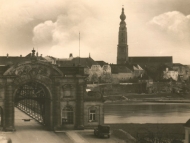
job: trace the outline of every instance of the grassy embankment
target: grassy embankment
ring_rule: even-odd
[[[141,93],[134,93],[131,91],[135,91],[134,89],[130,89],[130,88],[124,85],[103,84],[100,85],[96,84],[95,84],[93,85],[87,85],[87,87],[93,91],[100,92],[103,94],[105,102],[106,101],[129,101],[127,100],[132,101],[158,101],[163,100],[167,101],[171,100],[175,101],[179,100],[177,101],[187,100],[187,102],[190,101],[190,93],[168,93],[160,91],[156,93],[149,94]]]
[[[156,136],[162,136],[164,138],[180,139],[184,139],[185,130],[183,124],[179,123],[173,124],[150,124],[146,123],[148,124],[109,124],[111,128],[112,131],[115,130],[121,129],[127,132],[133,136],[133,137],[137,139],[138,138],[137,136],[143,133],[153,133],[155,137]]]
[[[164,101],[173,102],[171,101],[178,102],[190,102],[190,94],[181,94],[167,93],[163,93],[147,94],[143,94],[131,93],[127,93],[125,94],[120,94],[114,95],[104,96],[104,100],[107,101],[111,102],[116,101],[158,101],[162,102],[160,101]]]

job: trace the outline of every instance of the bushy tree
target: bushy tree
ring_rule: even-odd
[[[112,78],[111,74],[107,73],[105,75],[104,73],[101,77],[101,82],[109,83],[112,82]]]
[[[99,82],[99,79],[97,73],[94,73],[93,75],[92,73],[91,80],[93,83],[94,85],[94,82]]]

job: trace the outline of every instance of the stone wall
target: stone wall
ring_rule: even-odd
[[[97,91],[101,92],[104,96],[115,95],[120,95],[128,93],[146,93],[146,83],[138,83],[134,84],[104,84],[104,85],[102,84],[98,86],[97,86],[92,87],[91,85],[91,90],[93,91]]]

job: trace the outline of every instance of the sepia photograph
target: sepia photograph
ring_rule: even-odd
[[[190,7],[190,0],[184,0],[79,0],[0,0],[0,143],[190,143]]]

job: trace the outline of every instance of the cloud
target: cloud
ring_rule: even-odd
[[[114,54],[114,60],[111,56],[106,57],[115,61],[115,53],[117,45],[117,36],[119,20],[119,14],[114,12],[108,7],[118,6],[118,8],[122,8],[119,2],[109,2],[109,0],[103,1],[92,1],[84,0],[80,1],[80,2],[76,0],[72,1],[66,0],[48,0],[50,1],[42,0],[37,0],[33,1],[29,0],[19,0],[17,1],[7,0],[5,1],[0,1],[0,45],[1,54],[4,55],[8,52],[8,53],[18,55],[22,54],[24,55],[31,51],[32,48],[38,49],[43,55],[47,55],[47,54],[58,57],[68,57],[68,53],[72,53],[76,56],[78,56],[79,38],[79,31],[81,34],[81,56],[88,56],[89,51],[93,57],[97,59],[103,59],[104,55],[108,53]],[[114,31],[109,29],[111,28],[109,27],[117,29]]]
[[[43,21],[50,20],[55,20],[57,16],[61,13],[64,13],[64,9],[61,8],[66,4],[63,1],[59,0],[52,1],[38,0],[34,1],[28,0],[20,0],[16,1],[9,0],[0,3],[0,36],[1,52],[4,52],[6,49],[6,53],[15,49],[16,53],[22,53],[26,51],[29,52],[29,51],[33,46],[32,40],[33,34],[32,32],[34,27],[35,26]]]
[[[6,55],[7,52],[12,55],[28,54],[33,47],[38,50],[39,53],[45,55],[50,55],[61,58],[68,57],[69,53],[73,53],[75,57],[79,55],[79,30],[81,34],[81,39],[80,43],[81,49],[81,56],[86,57],[90,51],[91,57],[96,60],[104,60],[107,62],[115,63],[117,54],[118,35],[119,23],[120,21],[119,16],[121,13],[121,8],[123,4],[125,9],[128,36],[129,54],[131,56],[171,55],[175,53],[179,54],[173,50],[190,46],[189,43],[183,45],[184,41],[189,41],[189,26],[188,24],[190,16],[186,16],[182,13],[188,14],[190,11],[188,7],[190,2],[186,1],[182,2],[177,0],[171,0],[167,1],[163,0],[136,0],[135,1],[127,0],[112,1],[108,0],[101,1],[99,0],[95,1],[83,0],[80,1],[76,0],[71,1],[67,0],[33,0],[8,0],[4,1],[0,0],[0,47],[1,55]],[[158,15],[149,22],[149,26],[146,27],[146,22],[156,15]],[[175,11],[177,12],[166,12],[169,11]],[[179,22],[175,22],[177,18]],[[149,28],[150,24],[153,28]],[[176,11],[181,11],[181,13]]]
[[[106,45],[113,44],[113,40],[110,42],[109,38],[111,34],[110,27],[113,24],[102,20],[101,16],[97,17],[97,12],[91,9],[90,6],[80,2],[75,2],[65,6],[66,12],[58,15],[55,21],[49,20],[40,23],[33,28],[33,42],[35,46],[40,48],[40,50],[45,50],[50,52],[48,53],[54,56],[64,57],[68,57],[69,53],[73,53],[75,57],[78,56],[79,40],[79,31],[81,36],[81,52],[82,56],[88,56],[89,52],[94,54],[96,57],[100,55],[100,51],[105,54],[109,47]],[[118,22],[119,24],[119,17]],[[116,33],[115,34],[117,37]]]
[[[188,42],[190,39],[190,15],[185,16],[184,14],[178,11],[173,11],[171,12],[167,12],[160,15],[154,17],[148,24],[152,26],[153,26],[154,29],[161,30],[159,31],[166,33],[164,34],[168,34],[168,36],[173,38],[179,42]]]
[[[90,22],[90,18],[93,19],[91,13],[91,11],[85,5],[78,2],[68,4],[70,5],[65,5],[64,9],[67,9],[65,13],[60,13],[62,14],[58,15],[54,22],[50,20],[43,22],[34,27],[33,32],[34,35],[33,40],[34,43],[39,46],[48,45],[50,46],[53,45],[65,43],[67,42],[67,43],[71,41],[71,40],[78,39],[78,34],[80,30],[81,29],[85,29],[83,28],[85,25],[85,21],[88,19]],[[86,27],[86,29],[90,30],[89,27]]]

